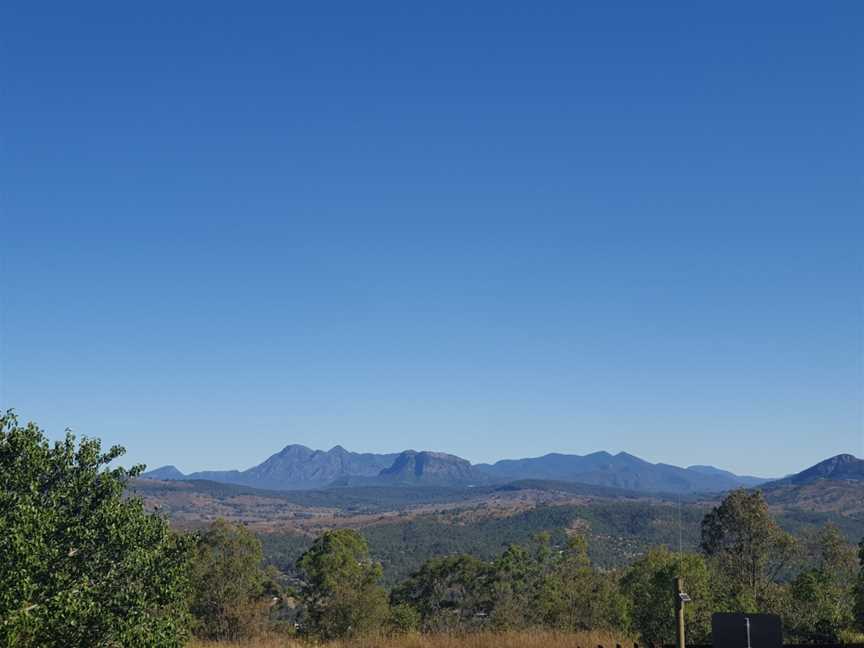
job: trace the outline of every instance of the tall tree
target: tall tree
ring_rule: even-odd
[[[20,425],[11,410],[0,416],[0,645],[18,648],[84,646],[170,647],[184,645],[188,620],[187,599],[188,567],[192,538],[172,534],[164,518],[146,512],[140,500],[123,496],[128,480],[143,471],[143,465],[128,470],[108,466],[125,452],[118,445],[103,453],[99,440],[85,438],[78,444],[68,431],[64,440],[51,444],[35,424]]]
[[[427,631],[449,632],[484,624],[493,606],[491,585],[494,571],[490,565],[470,555],[457,555],[430,559],[393,591],[391,597],[393,603],[411,605],[420,615],[422,628]]]
[[[856,549],[848,543],[836,526],[827,525],[816,534],[813,542],[809,543],[811,567],[803,571],[792,581],[790,589],[790,603],[785,621],[788,634],[798,641],[804,642],[835,643],[839,642],[844,631],[851,630],[855,617],[855,590],[857,566]]]
[[[580,630],[624,630],[629,624],[627,603],[613,574],[602,574],[592,567],[588,554],[587,542],[583,536],[577,535],[569,538],[567,547],[544,580],[538,603],[538,608],[546,624],[556,628],[569,631]]]
[[[367,543],[359,533],[350,529],[339,529],[326,532],[315,540],[311,548],[300,557],[297,564],[307,580],[302,593],[307,610],[307,630],[323,639],[329,639],[364,634],[382,629],[390,618],[386,593],[379,583],[382,575],[381,565],[370,561]]]
[[[193,562],[192,579],[193,592],[190,609],[196,619],[195,634],[205,638],[219,640],[239,640],[254,635],[263,622],[266,608],[262,599],[266,576],[262,568],[263,554],[261,544],[257,537],[242,525],[231,523],[221,519],[212,523],[198,541]]]
[[[686,590],[692,601],[685,606],[685,620],[688,637],[696,644],[710,643],[710,618],[714,605],[709,570],[702,555],[687,553],[673,553],[666,547],[656,547],[630,565],[622,581],[622,588],[629,600],[633,627],[647,644],[659,645],[675,643],[675,616],[672,585],[675,577],[683,577]]]
[[[524,628],[537,623],[537,602],[543,579],[542,563],[526,549],[517,545],[510,545],[493,564],[494,577],[492,584],[492,595],[494,599],[494,606],[492,612],[492,624],[499,629],[509,629]]]
[[[776,579],[789,564],[795,552],[795,542],[791,535],[783,531],[771,516],[761,491],[739,489],[729,494],[720,505],[707,514],[702,521],[701,534],[701,548],[716,568],[727,597],[726,603],[731,609],[760,610],[770,605]]]

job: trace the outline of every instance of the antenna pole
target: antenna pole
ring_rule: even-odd
[[[677,576],[674,581],[674,597],[676,617],[676,648],[685,648],[684,602],[683,589],[683,578]]]

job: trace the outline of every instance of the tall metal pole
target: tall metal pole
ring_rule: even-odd
[[[674,600],[676,616],[676,648],[685,648],[684,603],[684,598],[682,597],[683,589],[683,579],[680,577],[676,577],[674,583]]]

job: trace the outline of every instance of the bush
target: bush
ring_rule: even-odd
[[[419,631],[421,619],[419,612],[409,605],[404,604],[391,605],[388,626],[391,634],[402,634]]]

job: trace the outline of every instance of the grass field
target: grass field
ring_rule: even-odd
[[[284,638],[257,639],[246,642],[232,643],[194,642],[187,648],[308,648],[315,646],[330,648],[595,648],[599,646],[614,648],[616,644],[633,647],[633,639],[602,632],[562,633],[540,630],[525,631],[496,633],[479,633],[460,635],[408,635],[386,638],[363,638],[319,644]]]

